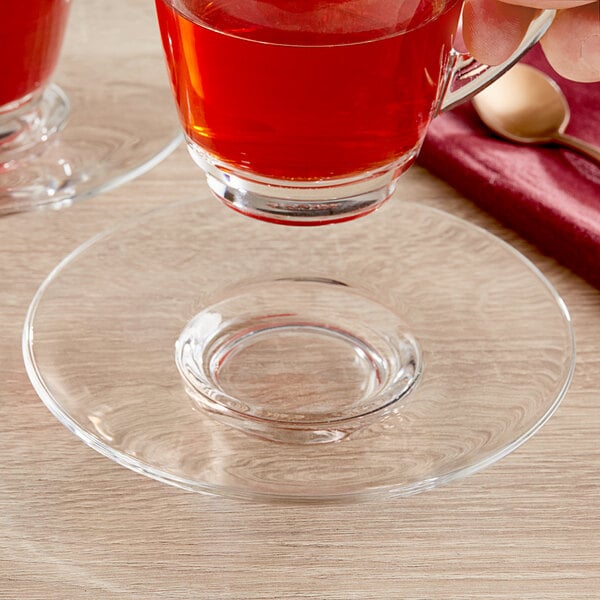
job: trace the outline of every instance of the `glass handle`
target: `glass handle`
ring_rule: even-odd
[[[519,60],[544,34],[551,24],[556,14],[556,10],[543,10],[531,23],[521,43],[512,55],[504,62],[495,66],[485,65],[477,61],[468,53],[453,51],[448,84],[440,106],[439,112],[450,110],[476,94],[503,74]]]

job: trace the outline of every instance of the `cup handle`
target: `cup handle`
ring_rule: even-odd
[[[450,110],[473,96],[493,82],[511,67],[536,43],[540,40],[551,24],[556,14],[556,10],[543,10],[532,22],[519,46],[511,56],[501,64],[493,66],[485,65],[475,60],[469,53],[453,50],[448,81],[438,112],[443,112]]]

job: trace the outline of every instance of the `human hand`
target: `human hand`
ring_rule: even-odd
[[[600,0],[466,0],[463,15],[463,36],[468,49],[474,57],[486,64],[497,64],[503,61],[517,48],[531,21],[538,13],[539,9],[548,8],[559,10],[555,20],[541,41],[542,47],[550,63],[557,73],[567,78],[577,81],[588,82],[600,80]]]

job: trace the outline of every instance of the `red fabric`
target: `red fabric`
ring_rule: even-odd
[[[420,163],[508,226],[596,286],[600,288],[600,168],[587,159],[559,147],[521,146],[493,137],[478,118],[471,104],[467,103],[435,119],[431,126],[419,158]],[[536,46],[523,61],[539,68],[552,76],[565,93],[571,108],[571,119],[566,132],[600,146],[600,83],[584,84],[568,81],[555,74],[540,51]]]

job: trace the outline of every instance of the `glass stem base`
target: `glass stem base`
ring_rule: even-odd
[[[14,168],[20,161],[37,154],[36,147],[42,148],[54,135],[62,129],[66,123],[70,108],[68,98],[59,86],[51,84],[42,91],[26,101],[13,107],[1,107],[0,112],[0,172]]]

